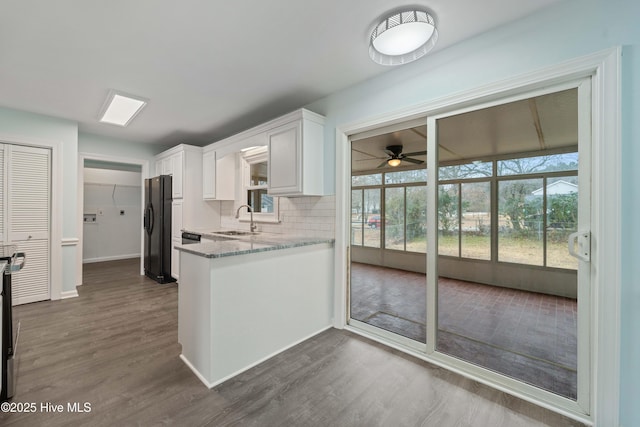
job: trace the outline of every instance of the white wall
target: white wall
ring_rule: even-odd
[[[141,183],[141,172],[134,172],[103,169],[84,168],[84,216],[87,220],[83,222],[83,263],[140,257],[141,203],[142,192]]]
[[[153,165],[153,157],[164,149],[154,145],[112,138],[90,134],[80,133],[78,136],[78,152],[90,155],[97,155],[98,157],[109,156],[132,159],[133,163],[137,163],[141,160],[149,161],[152,166],[150,173],[153,175],[155,171]]]
[[[623,195],[621,225],[623,232],[621,248],[622,260],[622,284],[621,313],[617,315],[621,325],[621,390],[620,421],[622,426],[640,426],[640,407],[637,403],[640,387],[640,289],[637,282],[640,275],[640,222],[636,219],[640,208],[640,172],[640,119],[640,25],[636,22],[640,12],[640,2],[636,0],[569,0],[560,2],[514,23],[497,28],[446,49],[325,98],[305,107],[326,116],[325,135],[325,158],[328,169],[325,176],[325,187],[334,189],[336,128],[429,102],[461,92],[473,89],[615,46],[623,46],[622,69],[622,163],[621,178]]]
[[[77,123],[67,120],[55,118],[38,114],[4,108],[0,107],[0,140],[11,142],[19,141],[41,145],[57,145],[54,154],[54,163],[57,155],[60,160],[58,164],[53,165],[59,175],[58,186],[54,181],[52,190],[59,202],[51,208],[56,212],[58,220],[51,224],[52,232],[51,249],[60,253],[61,258],[53,261],[58,265],[52,265],[52,297],[56,298],[67,293],[75,293],[76,279],[75,269],[77,253],[77,176],[78,138]]]

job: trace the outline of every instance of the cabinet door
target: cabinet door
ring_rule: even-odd
[[[301,122],[297,122],[287,124],[274,129],[268,133],[268,193],[276,195],[281,194],[296,194],[302,192],[301,165],[302,154],[301,139]]]
[[[164,175],[172,175],[173,171],[173,161],[172,157],[166,157],[161,160],[162,165],[162,169],[161,174]]]
[[[183,226],[183,204],[182,200],[172,202],[172,218],[171,261],[171,275],[178,280],[179,276],[179,261],[180,251],[174,248],[174,245],[181,244],[181,237]]]
[[[218,158],[216,153],[215,180],[215,192],[217,200],[235,200],[235,193],[236,177],[238,173],[237,166],[236,157],[233,153],[221,158]]]
[[[49,239],[50,203],[50,177],[51,171],[50,150],[46,149],[20,146],[10,146],[7,162],[8,170],[7,227],[9,243],[16,245],[18,250],[27,254],[24,269],[12,275],[13,297],[13,305],[21,304],[50,299],[50,243]]]
[[[183,227],[183,203],[180,199],[180,201],[176,201],[172,202],[172,239],[181,241],[181,235]]]
[[[216,198],[216,151],[211,151],[203,154],[202,160],[203,162],[203,200],[211,200]]]
[[[181,152],[171,156],[172,164],[172,196],[174,199],[179,198],[180,200],[183,196],[183,188],[184,154],[185,153]]]
[[[181,240],[177,241],[176,240],[172,240],[172,244],[171,271],[171,276],[177,280],[179,279],[180,254],[179,250],[175,249],[175,245],[177,244],[181,244]]]

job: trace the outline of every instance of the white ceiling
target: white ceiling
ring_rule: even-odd
[[[202,0],[84,0],[12,0],[2,2],[0,14],[0,106],[29,111],[76,121],[83,132],[163,145],[182,143],[207,144],[293,110],[336,91],[390,70],[371,61],[367,53],[368,34],[376,19],[389,10],[408,4],[383,0],[288,0],[268,1],[248,0],[226,1]],[[434,52],[561,0],[432,0],[416,2],[433,11],[441,35]],[[98,123],[97,117],[110,88],[149,99],[149,104],[126,129]]]

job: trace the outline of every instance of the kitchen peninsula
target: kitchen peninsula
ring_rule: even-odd
[[[330,327],[332,323],[333,277],[333,239],[292,237],[265,233],[236,236],[232,239],[215,233],[203,234],[203,243],[175,246],[180,252],[180,269],[178,315],[179,342],[182,346],[181,358],[206,386],[210,388],[296,344]]]

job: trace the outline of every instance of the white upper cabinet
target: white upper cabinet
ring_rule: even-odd
[[[185,144],[181,144],[156,155],[156,174],[172,175],[172,191],[173,201],[181,201],[181,218],[173,222],[174,239],[180,239],[179,232],[184,229],[219,227],[219,204],[203,200],[203,149],[199,147]]]
[[[304,110],[298,110],[296,116],[291,116],[294,120],[271,129],[267,131],[268,151],[268,193],[272,195],[287,196],[324,195],[324,118],[314,113]]]
[[[203,191],[203,195],[202,196],[204,200],[214,200],[216,197],[216,152],[214,151],[203,152],[202,160],[203,162],[203,183],[202,187]]]
[[[326,195],[324,184],[324,117],[304,109],[300,109],[205,147],[204,152],[207,157],[204,163],[203,199],[208,200],[225,200],[234,198],[235,187],[240,188],[241,184],[235,181],[231,185],[231,180],[239,180],[239,166],[236,166],[236,156],[239,152],[258,147],[268,146],[268,162],[267,171],[268,179],[267,190],[268,194],[278,196],[319,196]],[[226,160],[231,154],[235,172],[231,174],[231,160]]]
[[[302,164],[301,123],[297,121],[279,127],[267,132],[268,148],[268,194],[279,195],[298,194],[302,192],[302,176],[300,171]]]
[[[216,151],[205,151],[203,154],[203,192],[202,196],[204,200],[235,200],[235,188],[237,172],[235,154],[229,154],[219,159]]]
[[[172,175],[172,197],[175,199],[183,198],[184,164],[184,152],[180,150],[181,151],[173,152],[176,150],[172,149],[168,151],[160,154],[156,158],[156,175]]]
[[[171,156],[171,167],[172,165],[171,175],[173,176],[172,183],[172,196],[174,199],[183,198],[184,165],[184,152],[181,151]]]

